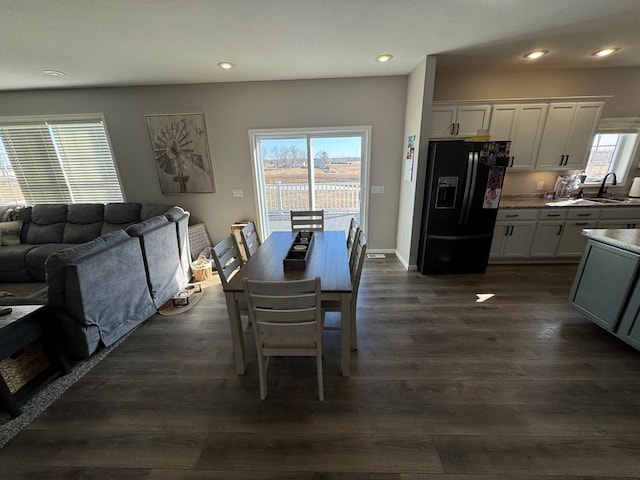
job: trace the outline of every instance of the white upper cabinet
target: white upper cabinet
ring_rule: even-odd
[[[603,107],[603,102],[579,102],[577,103],[551,103],[549,109],[536,164],[536,169],[557,170],[582,170],[586,164],[587,156]]]
[[[511,159],[509,166],[514,169],[525,170],[532,170],[535,166],[547,114],[548,104],[514,104],[494,105],[491,116],[490,131],[491,139],[497,141],[508,140],[512,142],[510,155]]]
[[[432,112],[430,138],[444,138],[467,137],[476,135],[479,129],[488,129],[491,113],[491,105],[475,105],[443,104],[432,106]]]

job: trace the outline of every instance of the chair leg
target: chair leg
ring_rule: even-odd
[[[267,394],[267,383],[266,379],[267,373],[267,367],[268,357],[263,356],[259,355],[258,359],[259,377],[260,399],[265,401]]]
[[[356,314],[355,310],[353,311],[352,311],[350,320],[351,326],[351,350],[357,351],[356,350],[358,349],[357,342],[357,327]]]
[[[322,401],[324,400],[323,381],[323,375],[322,356],[322,352],[318,350],[317,357],[317,374],[318,388],[318,392],[319,400]]]

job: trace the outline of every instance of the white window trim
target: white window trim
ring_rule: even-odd
[[[372,126],[344,126],[340,127],[293,128],[249,129],[248,133],[252,158],[252,172],[255,202],[258,215],[257,227],[262,238],[266,238],[265,232],[268,227],[267,211],[260,185],[264,185],[264,178],[262,169],[258,164],[259,153],[258,138],[263,135],[272,135],[277,134],[285,138],[298,135],[321,135],[325,134],[332,135],[342,135],[355,134],[364,136],[363,155],[361,169],[361,187],[360,226],[367,235],[369,200],[370,173]]]
[[[127,201],[119,168],[111,141],[110,135],[104,114],[100,113],[82,113],[80,114],[34,115],[20,116],[8,116],[0,117],[0,126],[7,124],[12,125],[18,125],[22,123],[27,124],[37,122],[45,122],[55,123],[72,122],[95,121],[100,122],[104,129],[107,145],[110,152],[117,181],[120,187],[120,192],[122,197],[122,201]]]

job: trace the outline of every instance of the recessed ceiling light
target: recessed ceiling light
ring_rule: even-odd
[[[42,73],[51,76],[64,76],[65,74],[64,72],[55,70],[43,70]]]
[[[606,48],[592,53],[593,56],[604,57],[605,57],[614,53],[621,49],[617,48]]]
[[[225,61],[217,63],[217,66],[223,69],[227,70],[231,69],[235,67],[235,64],[231,62]]]
[[[545,50],[540,50],[536,51],[533,51],[528,53],[523,56],[528,59],[533,60],[537,59],[547,54],[549,52]]]
[[[376,59],[377,61],[381,63],[385,63],[391,60],[394,57],[390,54],[380,54]]]

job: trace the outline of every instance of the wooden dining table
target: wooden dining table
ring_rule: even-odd
[[[350,376],[350,347],[351,343],[350,308],[352,289],[345,233],[341,231],[317,231],[313,233],[314,239],[307,257],[306,269],[284,269],[283,261],[294,241],[296,232],[286,231],[276,231],[271,233],[258,250],[238,272],[231,278],[223,289],[226,299],[237,374],[245,374],[246,354],[242,324],[240,315],[239,302],[244,300],[243,279],[270,281],[288,281],[321,277],[321,297],[323,301],[340,301],[341,309],[341,368],[343,376]]]

